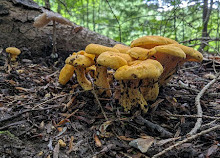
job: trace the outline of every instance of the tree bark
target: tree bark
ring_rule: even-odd
[[[45,0],[45,8],[49,10],[51,9],[50,2],[49,0]]]
[[[203,25],[202,36],[203,38],[208,37],[209,37],[208,28],[208,24],[211,13],[212,12],[213,0],[211,0],[210,5],[210,9],[208,6],[208,0],[203,0]],[[204,40],[202,40],[201,43],[199,50],[199,51],[203,51],[203,49],[204,49],[206,45],[206,41]]]
[[[42,8],[37,5],[36,3],[31,0],[0,0],[0,48],[4,49],[10,46],[13,46],[21,49],[22,53],[20,56],[29,54],[29,57],[42,57],[49,56],[52,52],[52,33],[53,27],[52,23],[47,26],[43,28],[38,29],[33,26],[34,18],[42,13]],[[59,24],[57,26],[57,52],[59,56],[67,57],[70,53],[81,50],[84,50],[87,45],[91,43],[95,43],[100,44],[107,46],[112,46],[119,42],[113,40],[94,32],[87,29],[74,24],[74,27],[67,26]]]

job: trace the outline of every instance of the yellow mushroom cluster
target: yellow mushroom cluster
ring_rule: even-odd
[[[201,62],[203,58],[202,54],[192,48],[182,45],[171,39],[159,36],[144,36],[131,42],[131,46],[126,46],[121,44],[117,44],[113,47],[108,47],[97,44],[89,44],[85,49],[85,51],[81,51],[74,53],[66,59],[64,68],[60,71],[59,82],[64,85],[69,81],[75,70],[77,81],[84,90],[90,90],[94,88],[87,76],[89,73],[94,81],[94,86],[96,86],[97,92],[100,96],[112,97],[112,87],[114,89],[115,84],[111,84],[113,79],[119,83],[120,87],[120,93],[119,102],[125,111],[129,111],[136,107],[140,107],[146,113],[149,107],[146,101],[155,101],[159,93],[159,87],[166,85],[176,71],[178,67],[188,61]]]

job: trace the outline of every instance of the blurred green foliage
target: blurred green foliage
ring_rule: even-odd
[[[176,40],[179,42],[202,37],[203,22],[202,20],[203,4],[201,0],[134,0],[125,0],[121,1],[115,0],[56,0],[50,0],[51,10],[52,10],[61,14],[75,23],[113,39],[119,41],[121,36],[121,42],[128,44],[133,40],[144,35],[156,35],[165,36]],[[219,38],[220,12],[220,3],[218,0],[214,0],[211,14],[208,25],[208,33],[211,38]],[[209,47],[209,51],[214,52],[219,52],[220,44],[219,40],[217,41],[210,41],[208,44],[212,47]],[[200,40],[194,40],[194,41],[183,43],[198,48],[200,44]],[[39,5],[44,6],[44,0],[35,0]],[[121,28],[121,35],[119,30],[119,26]],[[109,3],[111,7],[107,4]]]

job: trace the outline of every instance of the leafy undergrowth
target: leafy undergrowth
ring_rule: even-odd
[[[61,86],[58,82],[59,68],[49,68],[40,64],[34,64],[29,60],[20,60],[17,66],[13,65],[10,73],[6,73],[1,65],[0,81],[0,157],[63,157],[128,157],[151,157],[159,152],[181,140],[185,139],[187,134],[194,126],[197,118],[189,115],[197,115],[197,110],[195,104],[195,97],[206,84],[210,82],[213,77],[214,70],[218,71],[220,67],[220,63],[215,63],[211,60],[206,60],[201,64],[189,63],[183,66],[166,87],[160,89],[160,93],[156,102],[150,102],[151,108],[147,114],[142,114],[139,110],[133,111],[129,114],[125,113],[118,103],[118,100],[113,98],[98,98],[104,110],[102,111],[91,91],[84,92],[73,77],[65,86]],[[172,150],[165,153],[162,157],[220,157],[219,147],[220,135],[219,129],[203,135],[183,144]],[[218,80],[210,87],[202,97],[200,101],[203,111],[203,115],[211,116],[215,116],[215,118],[204,117],[202,126],[198,132],[219,124],[218,120],[209,125],[208,123],[219,117],[220,105],[220,85]],[[57,143],[62,139],[64,143]],[[118,89],[117,84],[113,89]]]

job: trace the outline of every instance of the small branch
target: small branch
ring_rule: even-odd
[[[31,109],[25,110],[21,112],[8,117],[1,119],[0,118],[0,123],[14,119],[25,113],[29,112],[40,111],[51,109],[56,108],[58,108],[62,106],[60,105],[56,106],[51,106],[46,108],[38,109]]]
[[[167,116],[174,117],[182,117],[195,118],[201,118],[214,119],[220,119],[220,117],[216,117],[204,115],[202,117],[195,115],[183,115],[171,114],[167,114]]]
[[[174,148],[180,146],[182,144],[192,140],[200,136],[215,130],[219,128],[220,128],[220,125],[217,125],[217,126],[210,128],[206,130],[202,131],[199,133],[195,135],[191,135],[191,136],[181,141],[180,141],[173,145],[165,149],[152,157],[152,158],[156,158],[161,156]]]
[[[174,135],[162,127],[149,121],[145,119],[141,116],[137,116],[137,119],[135,120],[138,124],[142,124],[146,125],[146,127],[151,129],[153,132],[161,134],[160,135],[160,137],[169,138],[173,136]]]
[[[80,91],[67,94],[61,95],[55,97],[45,101],[39,104],[38,104],[31,109],[34,109],[43,105],[44,104],[57,99],[63,97],[71,95],[73,95],[85,92],[87,90],[82,90],[84,91]]]
[[[199,117],[197,120],[197,121],[194,127],[188,134],[188,135],[192,135],[196,133],[199,128],[201,127],[202,121],[203,113],[200,102],[200,99],[208,88],[217,81],[218,77],[219,77],[220,73],[218,74],[217,74],[215,79],[214,79],[210,82],[204,87],[203,88],[198,94],[196,98],[195,99],[195,104],[197,108],[197,114]]]
[[[100,108],[104,117],[105,117],[106,121],[108,121],[108,119],[104,110],[102,107],[102,106],[98,97],[94,89],[94,83],[92,77],[91,78],[90,74],[87,74],[89,78],[89,79],[92,84],[93,89],[91,91],[95,98],[97,103],[98,103],[98,105]]]

